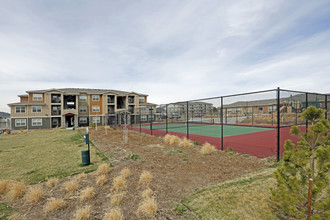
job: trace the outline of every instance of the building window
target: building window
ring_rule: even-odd
[[[92,122],[95,123],[100,123],[101,121],[99,116],[95,116],[93,117],[92,118]]]
[[[147,121],[147,115],[141,115],[141,121]]]
[[[79,101],[82,102],[86,102],[87,100],[87,96],[79,96]]]
[[[42,107],[40,106],[32,106],[32,112],[35,113],[41,113],[42,109]]]
[[[92,101],[100,101],[100,95],[93,95],[92,97]]]
[[[145,103],[145,97],[139,97],[139,103]]]
[[[42,99],[42,94],[33,94],[33,101],[41,101]]]
[[[146,106],[141,106],[141,111],[145,111],[146,110]]]
[[[19,113],[25,113],[25,106],[17,106],[16,109],[16,111],[14,112]]]
[[[88,112],[87,111],[87,106],[80,106],[79,108],[79,112],[84,113]]]
[[[87,122],[87,117],[79,117],[79,123],[84,124],[88,123]]]
[[[92,111],[95,112],[100,112],[100,106],[92,106]]]
[[[261,111],[264,109],[262,107],[258,107],[258,110]]]
[[[17,127],[21,127],[26,126],[26,119],[15,119],[15,126]]]
[[[42,126],[42,119],[32,119],[32,126]]]

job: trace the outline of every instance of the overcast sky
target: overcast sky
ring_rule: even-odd
[[[114,0],[94,1],[62,0],[20,0],[0,0],[0,111],[9,112],[8,103],[19,102],[18,95],[30,90],[56,88],[98,88],[131,91],[149,94],[148,102],[161,103],[267,89],[282,88],[326,93],[330,93],[330,1],[278,0],[271,1],[193,0],[134,0],[126,1]]]

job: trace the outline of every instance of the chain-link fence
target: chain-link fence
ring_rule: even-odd
[[[308,123],[301,118],[301,114],[307,107],[312,105],[326,110],[325,118],[329,119],[330,95],[278,89],[269,90],[208,98],[171,103],[154,106],[152,105],[130,110],[130,124],[129,128],[137,131],[159,136],[163,136],[167,134],[172,134],[192,140],[197,142],[201,145],[207,142],[212,144],[223,151],[230,148],[237,152],[255,155],[261,157],[276,157],[279,159],[284,150],[283,147],[285,140],[289,138],[297,142],[297,138],[290,135],[290,130],[291,126],[295,125],[299,126],[302,130],[308,129]]]

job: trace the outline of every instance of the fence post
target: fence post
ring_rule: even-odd
[[[325,111],[326,109],[325,114],[325,119],[328,119],[327,114],[328,109],[327,106],[327,101],[328,103],[327,99],[327,95],[325,95]]]
[[[168,104],[167,103],[165,108],[166,112],[166,117],[165,115],[166,123],[166,134],[168,134],[168,109],[167,108]]]
[[[150,133],[152,136],[152,119],[153,121],[152,114],[153,108],[152,105],[149,109],[150,113]]]
[[[139,125],[140,129],[140,134],[142,131],[141,118],[141,106],[139,109],[139,123],[140,127]]]
[[[306,108],[305,111],[308,107],[308,93],[306,93]],[[306,120],[306,134],[308,131],[308,120]]]
[[[254,106],[250,107],[252,108],[252,119],[251,117],[252,126],[254,124],[253,119],[254,121]]]
[[[224,146],[223,145],[223,97],[221,97],[221,105],[220,112],[221,110],[220,116],[221,130],[221,150],[223,151]]]
[[[189,113],[188,115],[189,111],[189,103],[187,100],[187,108],[186,113],[187,127],[187,139],[189,139]]]
[[[280,89],[278,86],[277,91],[277,161],[281,160],[280,159]]]

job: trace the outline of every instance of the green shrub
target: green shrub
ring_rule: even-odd
[[[286,140],[284,147],[285,149],[282,161],[280,166],[274,174],[277,182],[276,186],[271,188],[272,198],[272,205],[276,212],[282,217],[286,219],[307,219],[307,213],[308,194],[309,184],[309,179],[313,179],[312,198],[312,214],[311,219],[329,219],[330,213],[330,186],[329,182],[330,170],[330,132],[330,125],[328,120],[321,120],[314,125],[314,121],[322,118],[325,112],[312,106],[302,113],[302,118],[306,120],[312,121],[312,126],[309,128],[308,133],[302,133],[298,127],[293,126],[291,130],[291,134],[298,136],[300,140],[296,145],[290,140]],[[328,132],[327,136],[323,135]]]
[[[184,205],[183,207],[183,205],[178,203],[179,204],[175,204],[174,206],[174,210],[180,215],[186,214],[185,213],[186,209]]]
[[[198,141],[194,141],[193,144],[195,145],[199,145]]]

